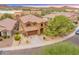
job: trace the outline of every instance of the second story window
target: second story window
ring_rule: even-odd
[[[43,23],[40,25],[43,26]]]
[[[31,26],[31,24],[32,23],[28,22],[26,24],[27,27]]]
[[[33,25],[37,25],[37,23],[35,22],[32,23]]]

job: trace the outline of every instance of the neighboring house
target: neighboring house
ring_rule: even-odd
[[[30,10],[25,10],[27,11],[24,11],[20,14],[25,15],[31,14]]]
[[[47,20],[41,18],[33,15],[28,15],[24,16],[20,18],[22,23],[24,27],[22,28],[24,29],[20,31],[22,32],[28,36],[29,35],[41,34],[45,26],[46,26]]]
[[[41,15],[42,13],[42,11],[38,10],[33,10],[32,9],[31,14],[36,14]]]
[[[25,15],[31,14],[35,15],[38,14],[36,15],[41,15],[42,13],[42,11],[38,10],[28,10],[24,11],[20,14]]]
[[[11,19],[7,18],[0,21],[0,36],[5,36],[3,35],[12,36],[14,32],[18,29],[17,26],[18,28],[17,23],[18,22],[14,20],[14,19]]]
[[[43,16],[43,18],[48,20],[54,18],[54,17],[59,15],[63,15],[69,18],[73,21],[77,20],[77,19],[78,14],[77,13],[65,12],[51,12],[53,13]]]

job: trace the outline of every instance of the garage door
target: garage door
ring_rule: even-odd
[[[28,34],[29,35],[34,35],[38,34],[37,30],[33,31],[29,31]]]

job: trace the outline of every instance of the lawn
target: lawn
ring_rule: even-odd
[[[79,47],[70,42],[63,42],[55,44],[50,47],[50,46],[45,47],[42,51],[43,54],[46,55],[79,55]]]

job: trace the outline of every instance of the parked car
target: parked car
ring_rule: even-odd
[[[79,35],[79,28],[75,33],[78,35]]]

